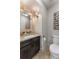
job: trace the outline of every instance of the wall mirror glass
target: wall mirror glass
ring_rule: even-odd
[[[26,12],[20,12],[20,33],[25,32],[25,30],[30,29],[30,17],[28,13]]]

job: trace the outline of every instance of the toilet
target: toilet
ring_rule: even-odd
[[[50,51],[50,59],[59,59],[59,35],[53,35],[53,44],[51,44],[49,49]]]

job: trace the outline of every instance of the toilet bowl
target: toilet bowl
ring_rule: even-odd
[[[55,44],[51,44],[50,47],[50,59],[59,59],[59,46]]]
[[[57,35],[53,35],[53,44],[51,44],[49,49],[50,51],[50,59],[59,59],[59,36]]]

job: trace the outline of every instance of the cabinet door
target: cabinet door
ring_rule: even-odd
[[[35,49],[37,52],[40,48],[40,38],[36,38],[34,42],[35,42],[34,47],[35,45]]]
[[[20,59],[31,59],[31,46],[29,45],[27,46],[26,46],[20,50]]]
[[[38,37],[34,39],[34,47],[35,55],[40,49],[40,38]]]

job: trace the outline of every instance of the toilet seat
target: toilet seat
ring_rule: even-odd
[[[50,52],[51,52],[57,55],[59,54],[59,46],[55,44],[51,44],[53,45],[50,45]]]

